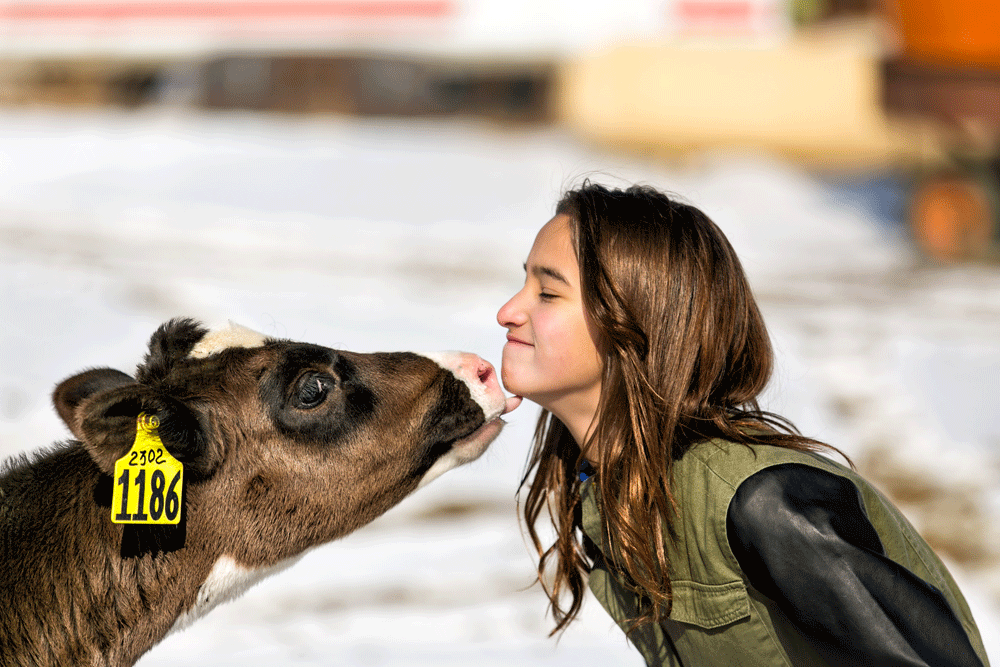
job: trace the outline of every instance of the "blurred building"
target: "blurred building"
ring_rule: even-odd
[[[873,0],[619,0],[615,2],[556,0],[0,0],[0,102],[135,105],[159,103],[273,111],[408,115],[474,115],[529,122],[561,121],[589,140],[635,150],[677,152],[716,146],[760,147],[826,162],[891,159],[914,148],[912,135],[902,135],[887,122],[881,106],[879,63],[883,46],[871,17]],[[846,17],[863,17],[843,29],[802,30]]]
[[[0,0],[0,104],[162,104],[278,112],[413,116],[475,116],[520,123],[560,123],[587,140],[619,150],[673,156],[722,147],[769,151],[825,167],[912,166],[927,173],[915,200],[915,235],[930,255],[943,260],[994,255],[1000,211],[1000,4],[981,0],[565,0]]]
[[[562,63],[624,43],[720,38],[754,44],[772,44],[788,36],[793,14],[783,0],[621,0],[615,3],[550,0],[5,0],[0,3],[0,76],[4,77],[3,103],[44,102],[136,105],[155,101],[256,109],[405,114],[484,114],[526,120],[551,120],[554,82]]]
[[[508,116],[531,120],[547,120],[552,67],[566,54],[625,36],[656,35],[664,30],[660,0],[627,0],[617,3],[576,3],[562,0],[216,0],[6,0],[0,3],[0,57],[4,62],[4,102],[106,103],[132,105],[155,101],[188,102],[213,107],[358,113],[421,114],[464,113]]]

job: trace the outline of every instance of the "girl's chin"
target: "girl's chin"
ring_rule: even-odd
[[[530,388],[516,381],[510,381],[506,378],[502,378],[502,383],[504,388],[507,393],[525,399],[532,400]]]
[[[505,359],[501,364],[500,375],[501,382],[506,392],[532,401],[541,405],[546,395],[545,390],[540,391],[539,382],[529,373],[523,373],[517,364]]]
[[[502,361],[500,371],[500,379],[504,389],[509,393],[521,396],[525,395],[522,391],[526,388],[522,379],[515,366],[505,357]]]
[[[540,401],[544,400],[544,394],[540,395],[536,392],[532,391],[532,388],[530,384],[519,382],[515,380],[510,380],[504,378],[502,383],[504,388],[507,393],[533,402],[545,407]]]

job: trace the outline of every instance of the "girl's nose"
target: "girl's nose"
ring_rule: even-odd
[[[497,321],[500,326],[505,328],[509,328],[513,326],[518,326],[526,322],[526,317],[523,310],[519,304],[519,297],[522,292],[518,292],[501,307],[497,314]]]

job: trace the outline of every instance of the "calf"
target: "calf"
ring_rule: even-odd
[[[452,353],[430,356],[407,353],[360,354],[270,338],[236,326],[211,332],[192,320],[171,320],[156,331],[134,378],[108,367],[87,371],[61,382],[54,393],[55,408],[76,439],[42,453],[8,462],[0,477],[0,655],[1,665],[130,665],[171,631],[181,628],[263,578],[292,564],[308,549],[344,535],[369,522],[440,473],[479,457],[502,429],[501,415],[516,406],[518,399],[505,399],[492,366],[475,355]],[[138,450],[150,443],[149,460],[174,457],[183,467],[183,473],[141,472]],[[136,523],[154,516],[173,523]]]

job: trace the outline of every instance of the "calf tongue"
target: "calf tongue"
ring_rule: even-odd
[[[512,411],[518,407],[521,403],[523,399],[519,396],[514,395],[510,397],[506,398],[505,406],[501,414],[506,414]]]

